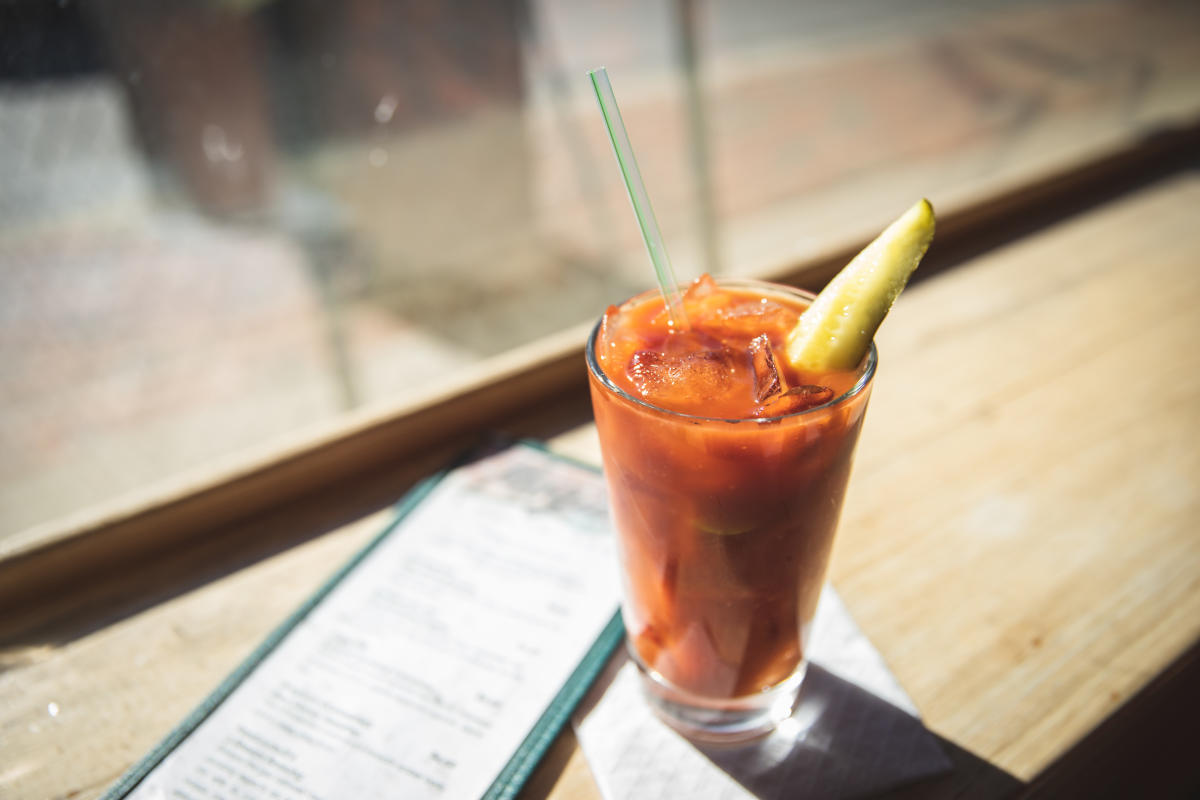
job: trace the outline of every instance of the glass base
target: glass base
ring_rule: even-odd
[[[670,684],[663,676],[647,668],[634,656],[642,681],[643,693],[652,709],[660,719],[688,738],[706,742],[729,743],[754,739],[769,733],[793,714],[807,667],[805,660],[788,679],[761,693],[747,697],[716,699],[700,697]]]

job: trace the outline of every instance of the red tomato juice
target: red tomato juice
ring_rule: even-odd
[[[684,298],[690,329],[675,333],[660,295],[650,291],[606,312],[588,345],[592,398],[618,540],[623,586],[622,606],[632,654],[665,693],[714,702],[759,694],[790,680],[803,668],[807,637],[823,583],[854,451],[870,392],[875,360],[874,348],[855,371],[801,376],[785,363],[783,342],[812,297],[787,287],[748,281],[715,281],[706,277],[691,286]]]

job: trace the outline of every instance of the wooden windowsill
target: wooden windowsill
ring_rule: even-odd
[[[104,584],[134,565],[176,559],[198,546],[212,549],[222,541],[231,558],[250,559],[321,531],[323,525],[352,518],[394,500],[414,480],[491,430],[549,435],[578,423],[588,415],[582,353],[589,326],[584,324],[488,361],[416,401],[397,406],[364,410],[256,454],[245,455],[60,522],[0,540],[0,639],[33,633],[113,594]],[[1143,139],[1117,142],[1072,162],[939,206],[938,240],[916,279],[921,279],[1179,167],[1192,157],[1200,140],[1200,121]],[[836,242],[812,259],[759,273],[755,276],[818,290],[865,242]],[[274,539],[236,533],[279,515],[281,509],[307,509],[319,496],[321,513],[304,517],[322,524],[284,526],[293,532]]]

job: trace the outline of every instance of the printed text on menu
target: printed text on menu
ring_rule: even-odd
[[[135,788],[130,797],[205,800],[212,798],[472,798],[486,790],[615,611],[616,599],[602,479],[523,445],[453,471],[269,654],[234,692]]]

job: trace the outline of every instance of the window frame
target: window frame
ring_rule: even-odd
[[[95,586],[151,564],[168,554],[235,530],[244,541],[228,543],[226,553],[262,556],[247,529],[281,509],[325,500],[333,510],[312,525],[299,524],[292,540],[285,534],[275,544],[285,546],[388,505],[409,485],[491,431],[540,436],[586,424],[590,415],[583,351],[592,323],[587,322],[470,366],[418,399],[352,412],[329,423],[107,503],[0,540],[0,641],[37,630],[69,615],[95,595]],[[1107,146],[939,205],[937,243],[915,279],[924,279],[980,253],[1195,162],[1194,152],[1200,152],[1199,119],[1145,136],[1126,136]],[[747,276],[818,290],[866,241],[831,242],[815,256]]]

